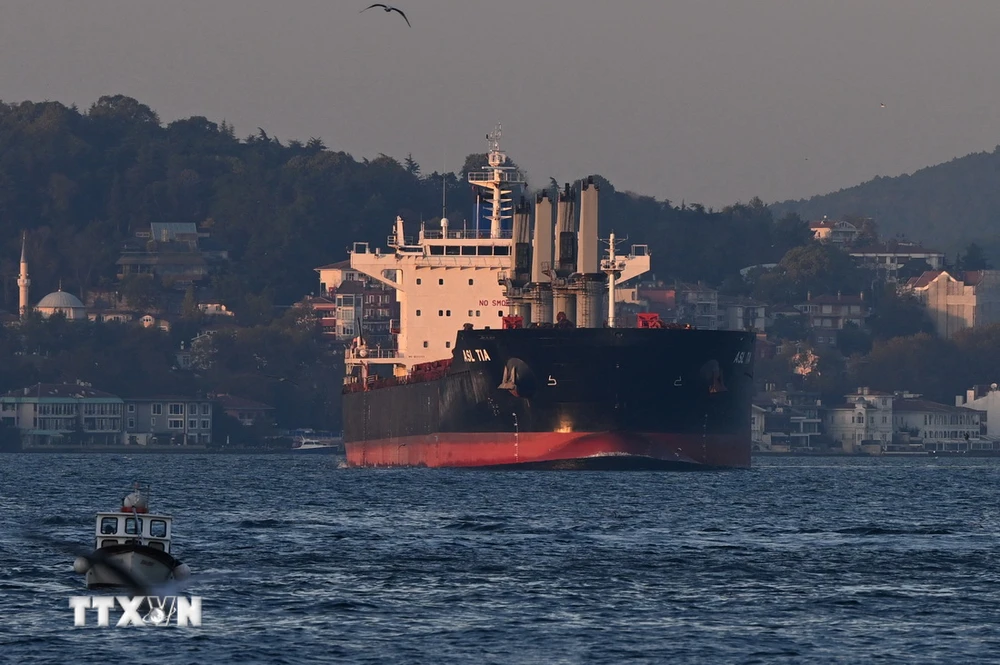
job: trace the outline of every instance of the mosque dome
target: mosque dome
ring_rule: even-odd
[[[84,304],[76,297],[69,293],[60,290],[49,294],[40,300],[36,308],[43,316],[47,317],[57,313],[61,313],[65,315],[67,319],[81,319],[86,318],[86,313]]]

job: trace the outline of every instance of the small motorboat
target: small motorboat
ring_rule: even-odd
[[[153,589],[175,581],[182,581],[190,576],[189,567],[171,555],[172,516],[149,513],[149,486],[143,487],[135,482],[132,492],[126,495],[119,511],[96,513],[96,548],[92,555],[78,557],[74,563],[76,573],[86,574],[87,588],[129,587],[143,589]]]
[[[342,438],[323,432],[313,432],[313,430],[297,430],[293,439],[291,452],[298,454],[332,454],[340,451],[342,444]]]

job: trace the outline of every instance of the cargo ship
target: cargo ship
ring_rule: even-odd
[[[638,313],[631,328],[616,313],[616,286],[648,272],[651,260],[647,246],[635,245],[620,255],[612,232],[604,259],[599,251],[597,186],[591,178],[560,192],[555,203],[544,191],[530,204],[513,196],[525,180],[500,149],[500,126],[488,138],[487,165],[467,178],[480,192],[474,228],[453,229],[444,217],[434,229],[422,224],[416,238],[405,237],[405,221],[398,217],[384,251],[356,242],[350,254],[350,268],[395,290],[401,313],[391,348],[369,346],[359,334],[345,350],[346,373],[343,398],[343,437],[348,466],[369,467],[405,466],[600,469],[702,469],[750,467],[754,337],[750,332],[703,330],[663,322],[653,313]]]

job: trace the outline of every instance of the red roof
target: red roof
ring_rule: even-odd
[[[907,286],[913,288],[923,288],[927,286],[945,271],[925,271],[918,277],[910,278],[907,283]]]
[[[963,407],[953,406],[920,399],[902,399],[894,402],[893,407],[893,411],[904,412],[926,412],[949,413],[960,413],[965,414],[979,410]]]
[[[964,274],[964,284],[974,286],[979,284],[982,280],[984,276],[984,271],[978,270],[974,271],[966,271]]]

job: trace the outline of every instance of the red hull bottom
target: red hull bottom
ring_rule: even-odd
[[[653,469],[750,468],[750,437],[737,436],[707,436],[655,433],[609,432],[527,432],[518,434],[506,433],[445,433],[346,443],[347,463],[355,467],[387,467],[410,466],[437,467],[472,467]]]

